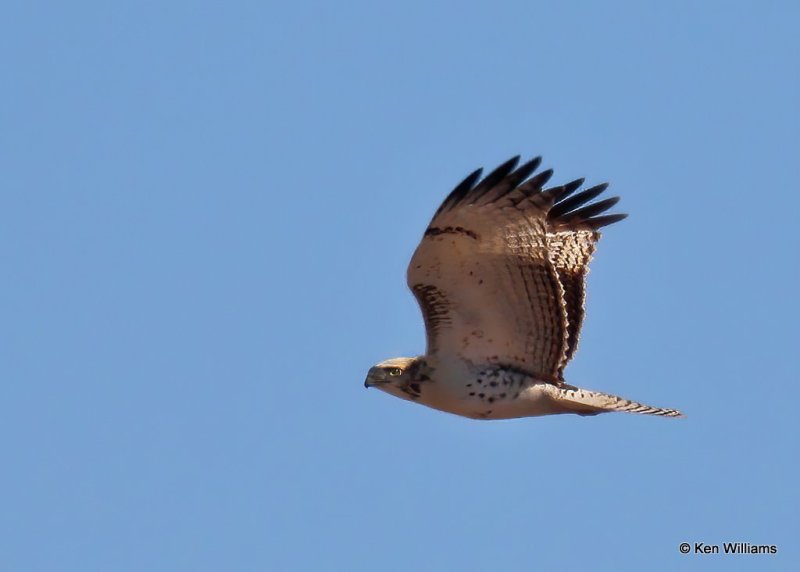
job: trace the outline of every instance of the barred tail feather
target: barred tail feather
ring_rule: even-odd
[[[622,412],[679,418],[685,416],[679,410],[655,407],[626,399],[613,395],[584,389],[568,385],[564,385],[560,387],[551,386],[551,395],[558,404],[562,406],[569,412],[573,412],[582,415],[594,415],[606,412]]]

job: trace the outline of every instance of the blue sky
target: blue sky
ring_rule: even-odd
[[[797,384],[800,112],[798,7],[790,2],[567,3],[496,2],[300,3],[228,2],[6,3],[0,21],[0,174],[0,247],[3,289],[0,298],[0,452],[0,570],[9,571],[312,570],[789,569],[798,567]],[[406,264],[436,206],[459,179],[478,166],[492,167],[514,154],[543,155],[557,182],[585,176],[590,184],[609,180],[629,219],[608,229],[593,266],[582,346],[566,375],[572,383],[686,411],[685,421],[617,415],[477,422],[442,414],[362,388],[367,367],[387,357],[424,351],[421,317],[404,279]],[[776,543],[775,556],[680,555],[681,541]]]

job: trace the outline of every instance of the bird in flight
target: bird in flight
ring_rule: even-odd
[[[407,273],[408,284],[420,305],[426,328],[427,347],[425,356],[390,358],[369,369],[365,384],[397,397],[457,415],[477,419],[503,419],[567,413],[590,415],[616,411],[682,418],[678,410],[650,406],[609,394],[576,387],[565,382],[564,369],[576,351],[584,314],[585,282],[589,263],[600,236],[599,229],[624,219],[626,214],[603,214],[618,202],[618,196],[593,202],[609,185],[601,184],[579,192],[583,179],[544,189],[553,170],[537,172],[541,156],[519,166],[519,156],[512,158],[481,179],[482,169],[475,170],[451,192],[436,212],[412,258]]]

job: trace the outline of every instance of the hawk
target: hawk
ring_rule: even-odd
[[[392,358],[370,368],[365,383],[397,397],[457,415],[477,419],[503,419],[569,413],[588,415],[617,411],[681,418],[678,410],[654,407],[609,394],[572,386],[565,381],[564,369],[575,353],[584,315],[585,283],[589,263],[600,236],[599,229],[624,219],[626,214],[603,214],[618,202],[619,196],[593,202],[609,185],[601,184],[579,192],[583,179],[543,189],[554,172],[550,169],[535,174],[541,162],[541,156],[521,165],[517,155],[481,179],[482,168],[468,175],[447,197],[436,212],[412,258],[407,273],[408,284],[420,305],[426,329],[427,348],[425,356]]]

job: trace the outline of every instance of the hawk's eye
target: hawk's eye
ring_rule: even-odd
[[[399,368],[391,368],[387,370],[389,375],[394,377],[399,376],[402,374],[402,370]]]

